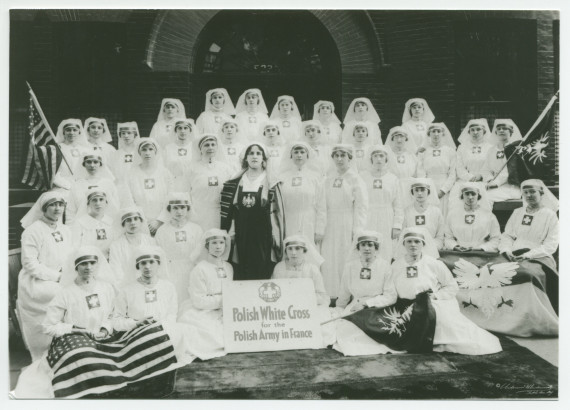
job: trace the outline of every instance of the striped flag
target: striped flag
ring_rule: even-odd
[[[30,138],[28,154],[22,183],[38,190],[47,190],[51,188],[51,182],[62,162],[63,156],[57,144],[53,133],[43,113],[35,95],[28,83],[30,96],[29,115],[29,132]]]
[[[123,332],[105,341],[96,341],[88,336],[79,334],[69,334],[53,339],[47,358],[48,363],[53,372],[52,383],[55,397],[77,398],[94,394],[101,394],[122,388],[132,383],[150,378],[173,370],[179,367],[170,338],[158,321],[147,324],[142,324],[127,332]]]

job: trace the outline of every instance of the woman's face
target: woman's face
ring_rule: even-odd
[[[90,137],[94,139],[98,139],[104,132],[104,128],[102,123],[98,122],[91,122],[88,127],[88,133]]]
[[[88,159],[84,160],[83,165],[86,169],[89,174],[92,175],[96,174],[99,169],[101,166],[101,162],[96,159]]]
[[[409,238],[404,241],[404,246],[406,250],[408,255],[413,256],[420,256],[424,245],[422,241],[418,239],[414,238]]]
[[[332,155],[334,161],[337,168],[337,170],[343,171],[347,169],[349,165],[350,161],[349,157],[347,153],[343,151],[335,151]]]
[[[485,133],[486,132],[484,128],[485,127],[483,127],[479,125],[474,125],[470,127],[469,128],[469,133],[473,139],[478,139],[482,137]]]
[[[441,129],[439,128],[433,128],[429,130],[429,134],[428,134],[431,140],[432,145],[437,146],[440,144],[443,133]]]
[[[189,211],[188,212],[188,207],[185,205],[171,205],[170,208],[170,213],[174,221],[180,222],[185,221]]]
[[[249,150],[247,154],[247,161],[249,168],[254,169],[258,169],[262,168],[263,156],[263,152],[258,146],[254,145]]]
[[[76,266],[76,270],[79,278],[85,282],[89,281],[93,279],[97,269],[98,264],[94,261],[85,261],[80,263]]]
[[[216,155],[218,147],[217,142],[214,140],[207,140],[201,145],[200,150],[201,154],[206,158],[210,158]]]
[[[405,146],[406,140],[407,142],[407,137],[406,135],[401,133],[397,133],[392,136],[392,139],[394,143],[394,146],[400,150],[402,150]]]
[[[124,129],[126,130],[121,130],[119,133],[119,137],[124,144],[128,145],[132,145],[133,142],[135,138],[136,133],[132,130]]]
[[[371,157],[371,161],[373,165],[380,165],[378,164],[385,165],[387,162],[387,156],[386,152],[378,151],[373,153]]]
[[[534,207],[538,206],[541,203],[542,199],[542,194],[541,194],[539,189],[534,187],[527,187],[529,188],[524,188],[522,191],[523,197],[529,206]]]
[[[139,270],[143,279],[150,279],[154,277],[158,269],[159,265],[159,263],[153,259],[149,259],[151,260],[146,260],[139,262],[138,266],[138,270]]]
[[[368,132],[367,128],[358,126],[354,129],[353,135],[355,139],[356,142],[361,143],[365,141],[365,140],[368,136]]]
[[[308,154],[306,149],[302,147],[296,147],[292,152],[292,158],[294,162],[297,167],[301,167],[306,163],[308,158]]]
[[[328,104],[323,104],[321,105],[320,106],[318,112],[322,115],[326,117],[331,115],[332,113],[332,107]]]
[[[268,138],[272,138],[278,136],[279,134],[277,127],[272,125],[269,125],[264,128],[264,136],[266,136]]]
[[[427,199],[429,194],[427,189],[424,187],[418,186],[420,187],[414,187],[412,190],[415,201],[419,203],[424,203]]]
[[[225,241],[222,239],[213,239],[209,241],[208,241],[207,245],[208,253],[213,256],[217,258],[221,257],[224,254],[225,250]]]
[[[258,106],[260,100],[258,95],[256,93],[252,93],[250,92],[251,93],[246,93],[245,100],[247,106],[252,107],[257,107],[257,104]]]
[[[176,127],[176,134],[179,140],[186,141],[190,135],[192,131],[190,125],[188,124],[182,124],[177,126]]]
[[[75,142],[77,139],[80,133],[80,131],[78,127],[73,125],[68,125],[64,127],[63,132],[64,139],[67,144],[71,144]]]
[[[178,113],[178,109],[177,106],[171,103],[166,103],[163,110],[166,115],[167,118],[170,119],[174,118]]]
[[[237,131],[237,127],[236,124],[232,123],[227,123],[225,124],[224,124],[222,129],[224,136],[231,139],[232,138],[236,135]]]
[[[211,97],[211,103],[214,108],[219,109],[223,108],[224,104],[224,95],[218,92],[214,92]]]
[[[376,252],[375,243],[371,241],[364,241],[359,243],[359,254],[364,257],[366,258],[370,258],[372,256],[376,254]]]
[[[89,201],[89,208],[96,214],[100,214],[104,213],[107,208],[108,203],[106,199],[106,198],[100,196],[96,196]]]
[[[290,101],[288,100],[281,100],[278,105],[278,108],[281,114],[286,114],[290,113],[292,109],[292,105]]]
[[[287,257],[289,260],[293,265],[297,265],[301,264],[304,260],[304,256],[305,250],[302,246],[295,245],[297,246],[290,246],[286,247],[286,251]]]
[[[145,161],[149,161],[155,158],[157,153],[156,148],[151,144],[145,144],[140,150],[140,154],[143,160]]]
[[[58,221],[63,214],[63,213],[65,209],[65,203],[61,201],[57,201],[52,203],[47,206],[44,212],[44,216],[49,220],[54,221]]]
[[[512,131],[506,125],[500,124],[496,126],[496,134],[498,137],[500,142],[505,143],[507,143],[512,133]]]
[[[368,111],[368,106],[366,102],[362,101],[358,101],[357,103],[356,101],[354,108],[354,112],[359,113],[364,113]]]
[[[463,192],[462,197],[463,195],[463,200],[464,204],[470,207],[473,207],[477,205],[478,201],[478,195],[476,192],[472,191],[465,191],[467,192]]]
[[[423,115],[424,113],[424,108],[422,104],[420,103],[412,103],[410,109],[411,116],[416,119],[420,119]]]
[[[123,221],[123,225],[127,233],[132,234],[139,232],[140,227],[142,226],[142,219],[136,216],[132,217],[127,218]]]
[[[305,129],[305,137],[311,141],[318,141],[319,138],[321,134],[321,132],[319,128],[314,126],[307,126]]]

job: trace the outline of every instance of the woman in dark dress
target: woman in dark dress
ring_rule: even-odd
[[[253,143],[248,145],[242,155],[242,169],[237,176],[225,183],[221,195],[221,228],[229,232],[232,238],[233,247],[230,259],[235,266],[234,280],[270,279],[275,263],[281,259],[284,234],[283,201],[277,181],[273,181],[267,172],[269,157],[264,146],[259,143]]]

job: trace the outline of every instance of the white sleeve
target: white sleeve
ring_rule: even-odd
[[[384,307],[389,306],[396,303],[397,298],[397,294],[393,280],[391,266],[388,265],[385,274],[385,279],[382,294],[373,297],[366,300],[365,303],[368,307]]]
[[[559,243],[559,223],[558,219],[554,213],[548,218],[547,225],[548,225],[546,238],[542,242],[541,246],[534,248],[524,254],[525,257],[532,258],[538,258],[548,256],[550,256],[555,253],[558,247]]]
[[[44,333],[52,337],[59,337],[72,332],[73,324],[63,322],[67,309],[65,301],[62,293],[58,293],[52,300],[48,306],[44,320],[42,324],[42,329]]]
[[[41,242],[42,239],[40,234],[26,229],[22,235],[21,244],[22,248],[21,259],[23,269],[33,277],[41,280],[58,282],[61,276],[61,269],[59,270],[53,269],[39,262],[39,250],[42,246]]]
[[[459,289],[457,283],[452,274],[442,261],[436,260],[435,267],[434,265],[436,275],[439,283],[439,287],[435,294],[436,298],[441,300],[454,299]]]

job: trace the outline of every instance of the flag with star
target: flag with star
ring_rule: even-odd
[[[558,275],[554,261],[550,258],[544,258],[510,261],[501,253],[479,251],[461,252],[441,250],[440,259],[452,273],[459,287],[456,297],[462,313],[478,325],[487,330],[512,334],[548,334],[553,331],[558,332],[556,315],[558,292]],[[545,323],[550,323],[554,317],[556,328],[545,329],[541,328]]]
[[[508,159],[507,165],[509,174],[508,183],[518,186],[526,179],[545,179],[548,173],[553,171],[548,168],[547,161],[547,150],[554,139],[552,131],[553,129],[554,115],[557,108],[557,95],[554,95],[533,126],[525,136],[522,141],[516,141],[505,146],[504,150],[505,154]]]
[[[127,332],[120,332],[103,341],[98,341],[85,334],[68,334],[53,339],[48,352],[47,361],[53,373],[52,384],[56,398],[78,398],[93,394],[101,394],[122,388],[132,383],[160,375],[174,370],[178,365],[172,344],[169,337],[160,324],[156,322],[141,322],[142,324]]]
[[[64,159],[63,155],[56,142],[55,137],[47,121],[36,97],[28,83],[29,93],[29,118],[28,130],[30,139],[27,159],[26,159],[22,183],[38,190],[49,190],[53,179]]]

